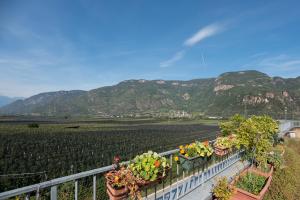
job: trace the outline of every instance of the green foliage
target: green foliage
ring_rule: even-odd
[[[277,122],[268,116],[253,116],[242,122],[238,130],[237,138],[239,143],[237,144],[241,147],[245,148],[247,155],[254,159],[261,165],[266,165],[267,161],[267,153],[270,151],[273,144],[273,135],[277,133],[278,127]]]
[[[221,132],[223,136],[227,136],[231,134],[236,134],[238,133],[238,129],[241,123],[245,121],[246,119],[242,116],[238,114],[233,115],[228,121],[222,122],[219,125]]]
[[[164,177],[165,175],[166,177],[166,170],[169,166],[169,164],[166,159],[166,158],[159,155],[155,152],[149,151],[148,152],[141,155],[136,156],[133,161],[129,164],[129,168],[137,178],[140,178],[146,181],[154,181],[160,176]]]
[[[213,189],[213,193],[214,197],[215,197],[219,200],[229,200],[230,198],[233,193],[233,188],[231,188],[226,177],[222,177],[224,178],[219,179],[217,183],[214,187]]]
[[[29,125],[28,123],[28,128],[39,128],[39,124],[35,123],[30,123]]]
[[[276,152],[270,152],[267,156],[267,162],[272,165],[273,165],[275,169],[279,169],[281,166],[283,162],[282,155],[281,157],[280,153]]]
[[[257,174],[249,172],[245,175],[240,177],[236,183],[235,186],[246,191],[256,195],[258,195],[263,188],[265,184],[266,180],[266,178]]]

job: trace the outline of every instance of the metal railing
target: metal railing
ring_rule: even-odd
[[[292,129],[298,127],[300,127],[300,121],[290,120],[280,120],[279,131],[278,135],[281,137],[285,136],[285,134],[289,132]]]

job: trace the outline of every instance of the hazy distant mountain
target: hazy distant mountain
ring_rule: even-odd
[[[279,77],[270,77],[263,73],[256,71],[242,71],[238,72],[230,72],[222,74],[218,78],[196,79],[188,81],[140,80],[127,80],[113,86],[103,87],[88,91],[62,91],[39,94],[23,100],[19,100],[9,105],[2,107],[0,111],[3,114],[54,115],[101,115],[103,116],[112,115],[145,114],[145,113],[156,114],[175,112],[179,113],[184,111],[188,113],[199,114],[226,116],[236,113],[242,113],[255,114],[264,113],[283,116],[285,108],[290,116],[295,115],[300,115],[300,77],[287,79]]]
[[[7,105],[19,99],[24,99],[21,97],[14,97],[0,96],[0,107]]]

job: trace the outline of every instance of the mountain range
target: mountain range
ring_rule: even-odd
[[[300,77],[294,78],[271,77],[264,73],[252,70],[247,71],[227,72],[215,78],[194,79],[189,81],[171,80],[128,80],[120,82],[117,85],[102,87],[88,91],[77,90],[42,93],[22,100],[18,100],[10,104],[0,108],[1,115],[25,115],[66,116],[70,115],[113,116],[135,116],[150,115],[189,116],[194,115],[217,116],[229,116],[235,113],[250,114],[267,114],[281,118],[287,115],[290,117],[300,116]]]
[[[20,99],[24,99],[25,98],[19,97],[13,97],[1,96],[0,94],[0,107],[7,105],[15,101]]]

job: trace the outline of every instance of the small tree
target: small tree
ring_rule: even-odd
[[[253,162],[254,158],[260,165],[267,165],[267,154],[271,148],[274,142],[273,137],[278,132],[278,126],[277,122],[268,116],[252,116],[240,124],[240,126],[237,131],[238,132],[237,137],[238,135],[239,146],[244,147],[246,151],[246,155],[250,156]]]
[[[221,130],[222,136],[227,136],[231,134],[237,134],[238,129],[240,126],[240,124],[246,120],[242,115],[236,114],[235,115],[231,117],[228,121],[219,123],[219,126]]]

